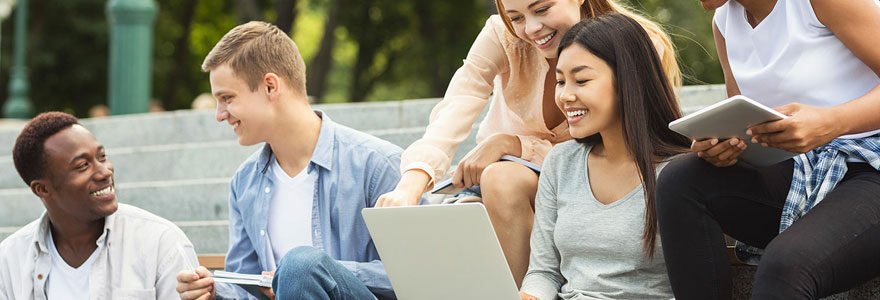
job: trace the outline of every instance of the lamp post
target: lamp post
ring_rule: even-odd
[[[14,40],[13,66],[11,70],[9,85],[9,97],[3,107],[3,115],[7,118],[16,118],[23,119],[30,118],[33,113],[33,108],[28,98],[29,83],[27,77],[27,70],[25,65],[27,37],[26,34],[28,0],[18,0],[15,17]]]
[[[110,49],[108,85],[109,89],[108,95],[111,114],[146,113],[149,108],[149,100],[151,88],[151,62],[153,27],[157,11],[157,6],[153,0],[108,0],[106,7],[106,12],[110,26]]]

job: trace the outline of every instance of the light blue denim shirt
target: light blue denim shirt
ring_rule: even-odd
[[[383,265],[360,213],[363,208],[374,206],[379,196],[394,189],[401,176],[399,169],[401,148],[388,142],[333,122],[322,111],[315,111],[322,119],[319,137],[308,167],[308,173],[317,172],[313,201],[312,220],[312,238],[314,247],[324,251],[356,275],[380,299],[396,299]],[[265,144],[262,149],[250,156],[239,168],[232,179],[229,200],[229,239],[230,245],[226,258],[225,271],[255,274],[275,269],[274,255],[268,241],[267,227],[270,203],[274,189],[274,175],[270,165],[275,158],[269,144]],[[237,285],[217,284],[218,298],[227,299],[255,299]]]

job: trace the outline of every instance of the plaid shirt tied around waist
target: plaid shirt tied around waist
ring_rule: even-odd
[[[816,148],[806,153],[794,157],[794,164],[792,182],[782,212],[779,231],[784,231],[822,201],[840,183],[847,171],[847,159],[852,158],[867,163],[876,169],[880,170],[880,134],[856,139],[836,139],[825,145]],[[736,249],[737,257],[744,263],[757,265],[763,250],[737,242]]]

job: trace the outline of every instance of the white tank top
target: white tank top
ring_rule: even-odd
[[[745,10],[737,1],[731,0],[715,11],[714,21],[725,40],[730,68],[742,94],[770,107],[776,107],[796,102],[821,107],[833,107],[864,95],[880,83],[880,78],[845,46],[816,16],[809,0],[778,0],[770,14],[754,28],[748,23]],[[844,136],[840,138],[859,138],[879,132],[874,131]],[[880,1],[874,0],[879,6]]]

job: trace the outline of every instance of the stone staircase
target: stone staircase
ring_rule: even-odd
[[[227,251],[228,183],[239,164],[261,146],[241,147],[229,126],[215,121],[213,111],[181,111],[80,120],[107,148],[108,157],[115,167],[118,201],[140,207],[175,222],[189,237],[200,254],[221,254]],[[334,121],[389,141],[404,148],[423,135],[431,109],[440,99],[420,99],[403,101],[317,105],[313,107],[325,111]],[[11,155],[12,146],[24,123],[4,120],[0,125],[0,241],[39,216],[44,209],[42,203],[23,183],[15,170]],[[686,114],[725,98],[726,94],[722,85],[686,86],[682,92],[682,110]],[[458,161],[470,149],[474,147],[475,125],[470,137],[460,146],[454,160]],[[852,291],[880,297],[880,281],[875,280],[872,285]],[[738,281],[750,283],[751,269],[742,266],[743,271],[736,271]],[[846,299],[867,299],[857,296]]]

